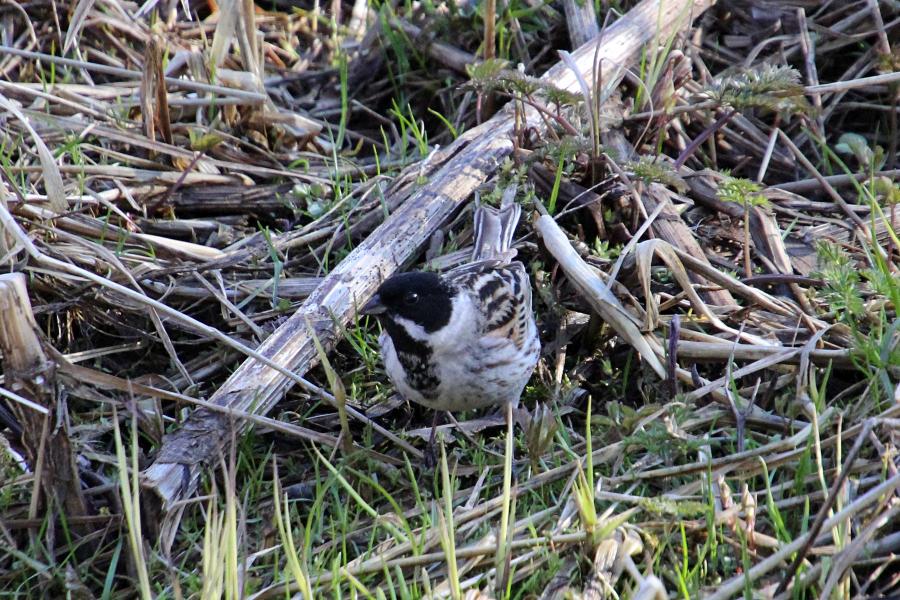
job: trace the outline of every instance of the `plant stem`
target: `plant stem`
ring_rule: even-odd
[[[743,227],[744,231],[743,250],[745,273],[746,277],[749,278],[753,276],[750,254],[750,213],[751,207],[748,202],[744,208]]]

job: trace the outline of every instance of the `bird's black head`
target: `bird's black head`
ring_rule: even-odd
[[[450,321],[454,289],[436,274],[427,272],[410,272],[393,276],[381,284],[376,294],[363,309],[363,313],[405,318],[423,327],[426,332],[431,333],[446,325]]]

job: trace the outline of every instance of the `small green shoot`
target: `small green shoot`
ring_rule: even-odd
[[[141,491],[139,479],[140,469],[138,463],[138,432],[137,413],[132,411],[130,449],[131,457],[128,459],[122,437],[117,412],[114,405],[112,416],[118,474],[118,481],[122,502],[122,508],[126,522],[129,545],[134,568],[138,578],[138,591],[142,600],[150,600],[154,597],[151,591],[147,558],[145,554],[142,534],[140,496]]]
[[[514,520],[514,500],[512,492],[512,469],[514,450],[514,440],[513,429],[514,423],[512,403],[508,402],[505,407],[507,424],[504,460],[501,517],[499,529],[497,536],[497,551],[495,563],[496,575],[496,591],[502,596],[506,594],[510,583],[511,576],[509,563],[511,556],[509,548],[512,539],[511,520]]]
[[[447,561],[448,581],[452,600],[463,600],[460,582],[460,576],[457,563],[455,539],[455,530],[453,510],[453,489],[451,481],[445,447],[442,438],[440,442],[441,458],[440,464],[441,472],[441,483],[443,506],[438,512],[441,546]]]
[[[721,201],[740,204],[744,208],[743,223],[744,228],[743,255],[746,278],[752,277],[753,269],[750,254],[751,243],[750,236],[750,215],[753,207],[768,206],[768,201],[761,192],[761,188],[759,184],[746,179],[726,176],[719,184],[716,194]]]
[[[341,379],[333,368],[310,320],[307,318],[307,328],[315,346],[321,364],[326,374],[338,412],[341,428],[341,446],[346,456],[352,454],[354,445],[346,408],[347,397],[345,388]]]
[[[308,544],[303,544],[302,553],[298,552],[294,541],[288,506],[287,496],[282,493],[278,471],[277,460],[273,455],[272,459],[273,473],[273,494],[274,518],[285,553],[289,570],[295,585],[304,600],[314,600],[312,585],[308,573]]]

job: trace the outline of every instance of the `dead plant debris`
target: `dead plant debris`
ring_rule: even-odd
[[[898,122],[900,114],[900,7],[888,0],[542,2],[531,0],[399,3],[381,2],[37,0],[0,5],[0,328],[0,597],[320,598],[884,598],[900,596],[897,555],[900,550],[900,276]],[[442,428],[443,458],[433,473],[421,467],[426,411],[399,400],[384,376],[377,351],[377,325],[354,314],[378,282],[396,268],[447,268],[466,259],[471,244],[470,200],[495,201],[513,183],[526,215],[515,244],[531,269],[544,352],[523,400],[532,417],[511,441],[499,415],[468,413]]]

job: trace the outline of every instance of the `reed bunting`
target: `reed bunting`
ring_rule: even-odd
[[[526,269],[521,262],[512,260],[517,252],[509,247],[522,210],[506,193],[500,209],[479,205],[474,209],[475,242],[472,261],[441,274],[420,271],[398,274],[384,281],[361,312],[377,316],[383,326],[379,342],[388,377],[403,397],[437,411],[457,411],[509,404],[515,409],[539,357],[540,341],[532,310],[532,292]]]

